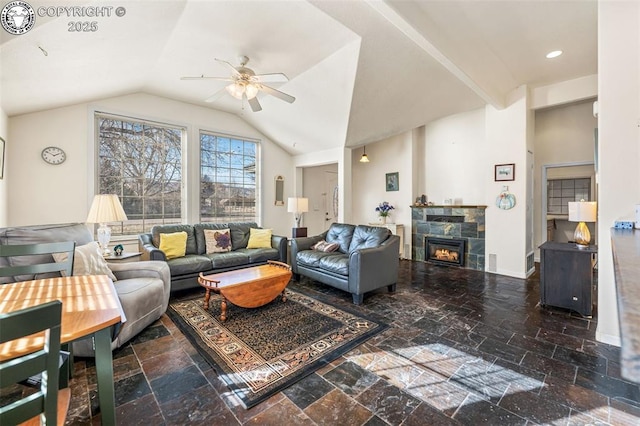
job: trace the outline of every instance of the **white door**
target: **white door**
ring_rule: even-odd
[[[331,224],[338,221],[338,180],[338,176],[337,172],[329,171],[325,171],[325,188],[324,195],[325,223],[324,230],[328,229]]]
[[[330,164],[321,166],[307,167],[303,169],[303,196],[309,198],[309,212],[304,214],[303,222],[303,226],[307,227],[309,236],[317,235],[327,230],[330,224],[337,220],[338,215],[334,208],[333,195],[337,185],[338,175],[338,168],[337,164]]]

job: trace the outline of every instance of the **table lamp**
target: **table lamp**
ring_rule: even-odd
[[[124,221],[128,219],[121,204],[117,195],[113,194],[99,194],[94,197],[87,219],[87,223],[99,223],[100,225],[97,231],[98,242],[101,248],[103,256],[108,256],[110,251],[108,248],[111,236],[111,230],[107,225],[108,222]]]
[[[579,222],[574,233],[574,239],[577,247],[581,249],[589,247],[591,237],[590,232],[585,222],[596,222],[597,214],[597,202],[586,202],[582,200],[578,202],[568,202],[569,218],[568,220],[574,222]]]
[[[293,213],[295,217],[296,227],[292,229],[292,235],[294,238],[299,237],[307,237],[307,227],[301,228],[300,226],[303,213],[307,212],[309,211],[308,204],[308,198],[302,198],[288,197],[288,212]]]

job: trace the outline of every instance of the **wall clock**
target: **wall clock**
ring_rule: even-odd
[[[41,153],[42,159],[47,163],[53,165],[58,165],[63,163],[66,159],[66,154],[64,150],[58,147],[51,146],[43,149]]]

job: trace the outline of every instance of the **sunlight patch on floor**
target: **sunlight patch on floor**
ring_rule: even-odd
[[[506,394],[528,391],[537,393],[544,386],[543,382],[455,348],[449,347],[440,343],[434,343],[400,348],[390,351],[376,351],[355,354],[346,356],[350,361],[388,381],[397,387],[441,410],[454,410],[461,405],[471,392],[483,399],[496,401]]]

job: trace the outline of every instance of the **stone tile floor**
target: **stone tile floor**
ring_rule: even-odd
[[[262,425],[528,425],[640,425],[640,386],[620,379],[619,348],[594,341],[596,319],[582,318],[565,310],[539,307],[539,275],[523,280],[468,270],[429,265],[421,262],[401,261],[399,282],[394,295],[382,290],[366,296],[360,311],[383,315],[392,327],[334,362],[252,409],[246,411],[166,315],[127,345],[114,353],[117,423],[124,425],[198,424],[217,425],[253,424]],[[71,384],[73,397],[67,424],[99,423],[100,415],[91,416],[89,406],[96,407],[95,369],[90,359],[78,359],[75,364],[76,374]],[[303,277],[300,286],[330,295],[340,304],[351,306],[351,296]]]

